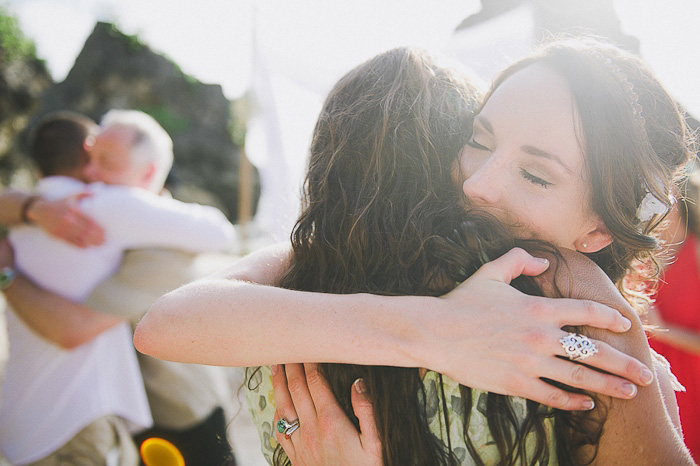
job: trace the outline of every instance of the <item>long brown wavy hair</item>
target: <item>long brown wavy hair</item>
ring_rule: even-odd
[[[326,101],[315,128],[304,191],[303,209],[292,235],[293,259],[280,285],[290,289],[335,293],[372,293],[386,295],[442,295],[476,271],[489,258],[497,258],[515,246],[556,255],[555,250],[538,241],[518,241],[501,224],[485,214],[468,210],[457,186],[459,154],[470,137],[473,118],[480,94],[464,75],[440,66],[424,52],[403,48],[383,53],[350,72],[334,87]],[[357,424],[350,401],[350,384],[362,376],[375,410],[375,419],[383,447],[383,460],[385,465],[451,465],[459,463],[450,448],[428,431],[425,396],[419,369],[335,364],[322,364],[322,369],[346,414]],[[488,426],[496,444],[503,465],[545,463],[553,456],[544,423],[553,416],[564,433],[556,442],[563,454],[561,464],[569,464],[572,451],[583,444],[596,444],[600,435],[600,422],[587,423],[584,415],[545,409],[530,400],[524,421],[516,415],[509,397],[489,393],[487,405]],[[461,386],[465,439],[473,459],[483,464],[467,432],[471,410],[471,389]],[[513,286],[532,294],[542,294],[533,280],[525,277],[515,281]],[[274,458],[275,464],[290,464],[279,445]],[[534,447],[525,445],[529,432],[535,436]],[[447,421],[446,406],[441,411]]]
[[[472,274],[486,260],[496,258],[515,246],[556,255],[556,251],[542,242],[517,240],[494,219],[469,209],[455,186],[458,154],[469,139],[478,93],[464,76],[440,66],[424,52],[399,48],[376,57],[347,74],[329,94],[315,129],[304,190],[303,210],[292,235],[293,259],[281,285],[291,289],[337,293],[365,292],[388,295],[441,295]],[[628,296],[632,295],[622,279],[634,274],[636,262],[651,261],[658,244],[652,233],[660,218],[642,224],[636,217],[637,207],[648,191],[664,202],[668,200],[677,171],[690,157],[685,123],[674,102],[639,59],[591,39],[554,42],[508,68],[494,83],[491,92],[516,71],[535,63],[546,63],[566,78],[577,107],[592,192],[593,210],[600,216],[614,239],[612,244],[592,257]],[[342,407],[357,426],[350,400],[350,384],[360,376],[365,380],[382,444],[384,465],[451,465],[460,463],[450,449],[428,431],[425,395],[419,369],[352,365],[322,364],[322,369]],[[502,464],[545,464],[555,458],[559,465],[588,463],[594,459],[577,456],[581,446],[599,444],[606,409],[594,413],[554,411],[529,400],[525,420],[517,417],[508,397],[489,393],[486,416]],[[476,464],[484,464],[467,433],[472,405],[470,389],[461,385],[465,442]],[[645,125],[633,111],[626,86],[610,68],[611,63],[620,69],[639,97]],[[534,282],[523,276],[512,285],[530,294],[542,294]],[[547,439],[545,420],[554,417],[555,439]],[[274,464],[289,464],[281,448],[277,448]],[[524,442],[531,433],[536,442]],[[441,412],[449,423],[445,405]]]

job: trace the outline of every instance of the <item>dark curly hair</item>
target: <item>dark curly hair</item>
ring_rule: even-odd
[[[476,271],[489,258],[494,259],[516,246],[556,256],[555,250],[541,242],[518,240],[492,217],[468,209],[457,185],[459,154],[471,135],[471,127],[479,93],[464,75],[439,65],[424,52],[403,48],[383,53],[350,72],[334,87],[325,103],[315,128],[304,191],[303,211],[292,234],[293,258],[281,284],[290,289],[335,293],[371,293],[387,295],[442,295]],[[364,379],[375,410],[375,418],[383,447],[383,460],[386,465],[451,465],[459,463],[450,448],[429,432],[427,421],[424,390],[419,369],[335,364],[320,365],[344,411],[356,422],[350,400],[350,386],[359,376]],[[503,466],[522,461],[532,465],[546,462],[556,454],[550,447],[555,443],[564,454],[560,464],[569,464],[572,450],[583,444],[596,444],[600,434],[600,422],[580,422],[585,416],[543,408],[536,402],[529,402],[525,420],[516,415],[509,397],[489,393],[487,407],[488,426],[496,444]],[[471,407],[471,388],[461,386],[465,438],[472,457],[481,465],[482,461],[467,432]],[[534,281],[524,276],[513,285],[530,294],[542,294]],[[555,440],[547,438],[545,422],[553,417],[564,433]],[[280,446],[274,457],[275,464],[289,464]],[[531,433],[537,442],[524,442]]]

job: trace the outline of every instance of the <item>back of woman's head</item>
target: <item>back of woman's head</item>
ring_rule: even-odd
[[[688,130],[683,117],[676,104],[646,65],[637,57],[614,46],[589,37],[576,37],[551,41],[540,48],[537,52],[507,68],[493,85],[494,89],[515,72],[535,63],[544,64],[552,68],[567,81],[576,108],[582,145],[591,188],[592,209],[604,223],[613,240],[611,244],[591,257],[617,282],[625,275],[636,260],[646,261],[659,244],[651,232],[662,220],[662,214],[647,218],[646,213],[651,213],[649,200],[661,205],[660,212],[671,207],[671,194],[678,174],[691,155]]]
[[[459,152],[468,139],[478,95],[476,89],[464,75],[440,66],[425,52],[401,47],[384,53],[355,68],[340,80],[327,98],[316,125],[310,151],[308,171],[305,184],[303,210],[292,237],[295,250],[294,264],[290,272],[296,279],[284,282],[293,287],[334,292],[370,291],[396,294],[416,292],[424,286],[426,277],[435,264],[426,259],[431,238],[453,230],[453,222],[459,222],[461,201],[453,177]]]

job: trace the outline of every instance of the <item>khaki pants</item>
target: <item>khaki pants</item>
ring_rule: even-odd
[[[64,445],[45,458],[33,463],[28,466],[98,466],[137,466],[139,462],[139,455],[123,420],[116,416],[103,416],[84,428],[74,437]]]

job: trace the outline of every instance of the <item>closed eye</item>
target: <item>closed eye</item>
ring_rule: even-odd
[[[521,168],[520,171],[522,176],[527,180],[536,185],[542,186],[545,189],[554,184],[548,181],[541,178],[530,173],[524,169]]]
[[[489,151],[491,150],[487,147],[477,142],[474,138],[475,137],[471,137],[467,142],[467,146],[468,145],[476,149]]]

